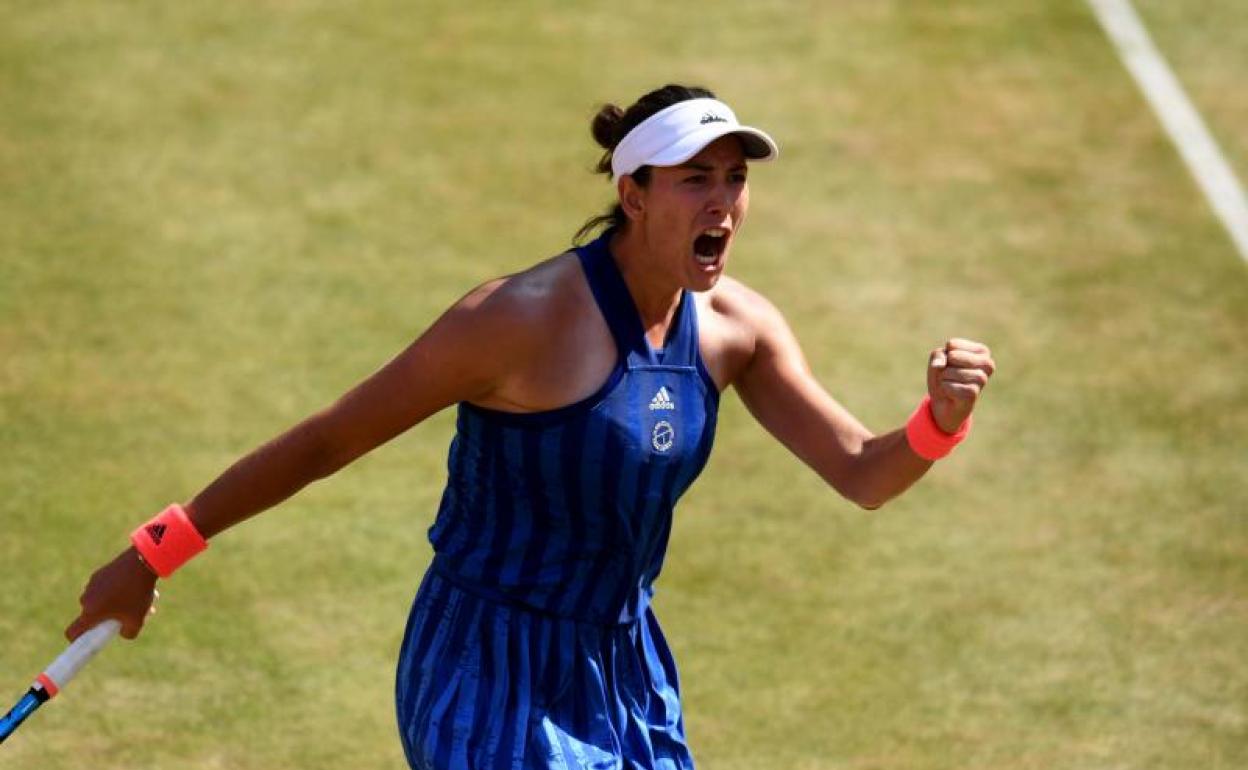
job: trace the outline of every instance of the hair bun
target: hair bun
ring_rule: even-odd
[[[613,151],[630,131],[658,112],[679,102],[697,98],[715,98],[714,93],[702,87],[669,84],[644,95],[626,111],[617,105],[608,103],[601,106],[591,122],[591,133],[596,142],[604,151],[594,168],[594,172],[605,176],[608,181],[613,181],[612,166]],[[573,238],[573,243],[579,243],[602,227],[625,227],[629,221],[619,202],[614,202],[607,213],[593,217],[585,223]],[[632,173],[633,180],[643,187],[648,183],[650,167],[646,166],[638,169]]]
[[[596,142],[605,150],[610,151],[617,145],[622,138],[620,134],[620,128],[625,112],[621,107],[609,103],[603,105],[593,119],[591,125],[591,133]]]

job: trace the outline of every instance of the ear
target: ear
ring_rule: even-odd
[[[635,181],[631,175],[625,175],[617,182],[617,191],[621,207],[630,220],[637,221],[644,218],[646,198],[644,189]]]

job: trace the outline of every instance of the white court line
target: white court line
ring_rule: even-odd
[[[1242,259],[1248,263],[1248,197],[1199,115],[1186,96],[1181,86],[1150,38],[1129,0],[1088,0],[1123,61],[1158,116],[1217,215],[1228,231]]]

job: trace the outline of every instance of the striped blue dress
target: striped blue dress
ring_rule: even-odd
[[[620,352],[615,369],[596,393],[576,404],[540,413],[506,413],[461,403],[449,458],[449,478],[430,538],[436,554],[416,596],[402,645],[396,679],[397,715],[409,765],[420,770],[578,770],[585,769],[686,770],[694,766],[685,738],[676,668],[650,604],[671,531],[673,505],[706,464],[714,436],[719,394],[699,355],[696,310],[691,293],[684,292],[663,350],[651,348],[626,285],[608,249],[610,232],[577,252],[592,293]]]

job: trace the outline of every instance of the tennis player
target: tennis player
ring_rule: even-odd
[[[670,85],[647,94],[626,110],[608,104],[593,118],[592,133],[605,152],[598,169],[611,178],[617,197],[608,213],[590,220],[575,240],[587,244],[470,291],[396,358],[333,404],[238,461],[184,506],[173,505],[134,531],[131,547],[93,575],[83,595],[81,615],[66,630],[71,639],[104,618],[119,618],[129,639],[140,633],[156,583],[205,547],[207,539],[279,502],[448,406],[458,405],[457,431],[449,451],[449,479],[429,537],[435,554],[412,606],[397,666],[396,701],[401,741],[412,768],[446,770],[622,768],[664,770],[690,769],[676,666],[650,604],[670,534],[673,506],[704,466],[711,450],[721,391],[732,385],[758,422],[842,495],[865,508],[876,508],[908,488],[967,434],[973,409],[994,370],[991,352],[978,342],[954,338],[930,351],[919,405],[903,427],[881,435],[871,433],[816,382],[782,314],[761,295],[724,273],[748,212],[748,165],[777,157],[777,145],[765,132],[739,123],[732,110],[704,89]]]

